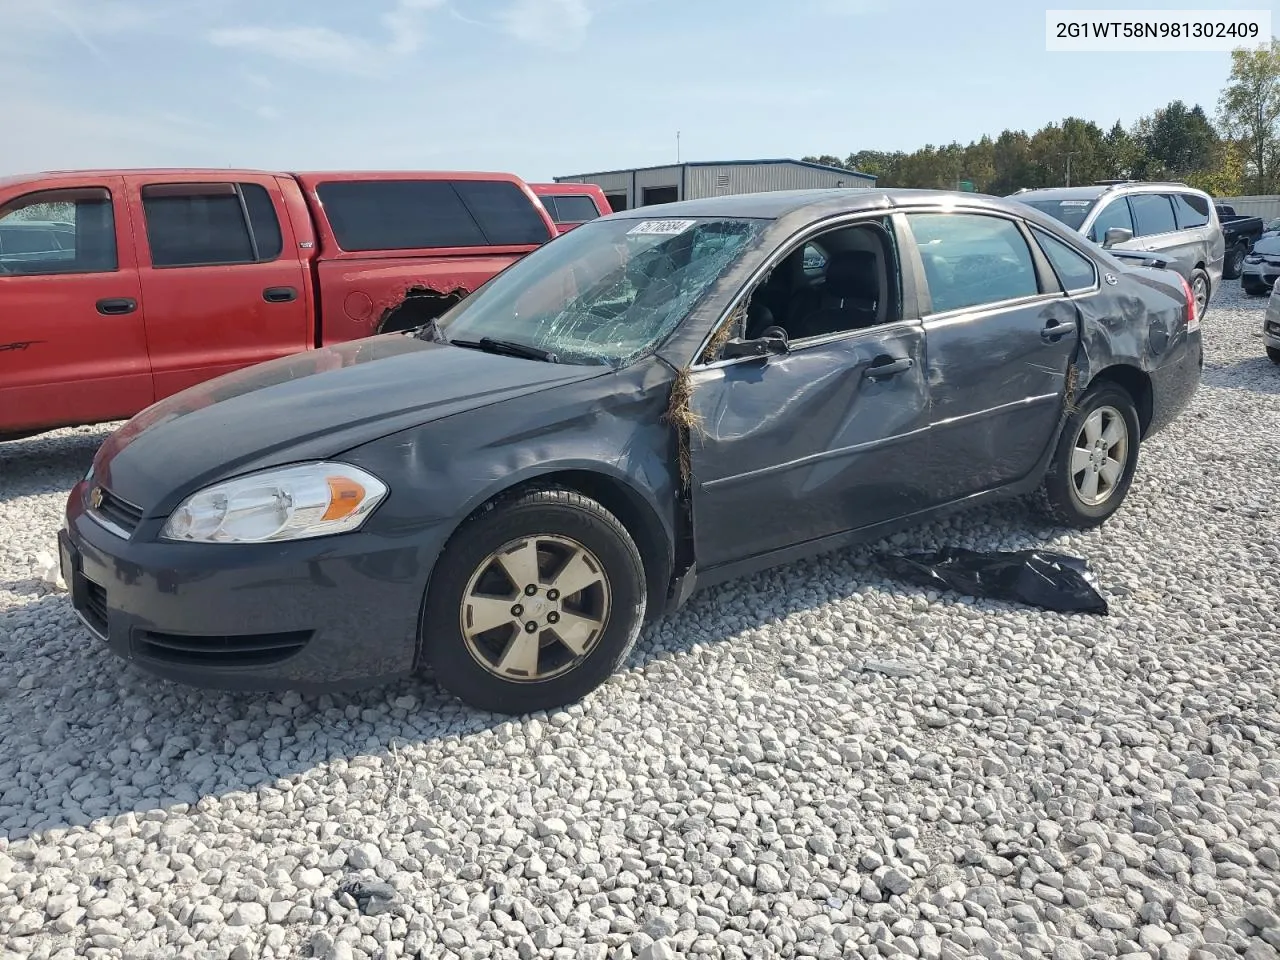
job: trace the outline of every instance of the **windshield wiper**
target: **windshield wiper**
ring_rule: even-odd
[[[487,352],[554,363],[560,363],[559,358],[555,353],[529,345],[516,342],[488,337],[483,337],[477,341],[472,341],[455,339],[447,341],[456,346],[483,350]]]

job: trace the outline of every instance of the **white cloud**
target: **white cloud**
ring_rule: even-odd
[[[585,0],[515,0],[498,16],[503,27],[512,36],[525,42],[562,51],[579,48],[585,40],[587,29],[592,19],[592,13]]]
[[[324,66],[358,74],[373,74],[379,70],[387,56],[406,56],[419,51],[426,39],[426,14],[444,6],[446,0],[398,0],[380,19],[389,34],[384,43],[379,43],[362,36],[346,34],[325,26],[295,26],[289,27],[245,26],[215,29],[208,34],[208,41],[217,46],[241,49],[295,63]]]

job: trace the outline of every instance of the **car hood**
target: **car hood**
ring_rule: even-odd
[[[1274,234],[1269,236],[1265,236],[1256,241],[1252,249],[1252,253],[1273,256],[1280,254],[1280,236]]]
[[[224,478],[275,465],[331,456],[400,430],[548,388],[608,374],[609,367],[559,364],[502,356],[391,333],[270,361],[205,382],[157,403],[137,415],[104,442],[93,467],[96,482],[149,514],[171,508],[192,490]]]

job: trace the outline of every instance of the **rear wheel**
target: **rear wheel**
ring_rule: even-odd
[[[633,647],[643,622],[646,598],[645,572],[638,549],[625,527],[598,503],[574,492],[556,489],[531,491],[480,514],[462,526],[436,564],[422,623],[422,647],[440,686],[474,707],[500,713],[519,714],[555,708],[580,700],[611,676]]]
[[[1271,347],[1267,347],[1266,350],[1267,355],[1272,362],[1280,365],[1280,348]]]
[[[1128,492],[1137,465],[1141,428],[1135,404],[1129,393],[1118,385],[1103,380],[1086,392],[1065,424],[1041,492],[1042,507],[1049,517],[1062,525],[1078,529],[1088,529],[1102,524],[1119,508]]]
[[[1235,279],[1241,277],[1246,250],[1244,244],[1236,244],[1227,252],[1224,262],[1223,279]]]

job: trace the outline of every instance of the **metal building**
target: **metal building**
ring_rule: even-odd
[[[793,159],[700,162],[554,177],[557,183],[596,183],[605,193],[614,212],[636,207],[723,195],[766,192],[778,190],[827,188],[873,188],[877,178],[869,174]]]

